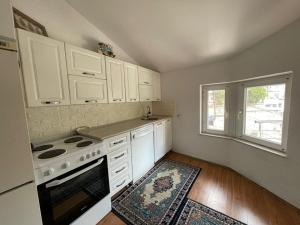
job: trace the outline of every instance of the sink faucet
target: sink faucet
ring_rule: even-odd
[[[149,105],[145,108],[147,108],[147,111],[146,118],[149,118],[151,114],[151,109]]]

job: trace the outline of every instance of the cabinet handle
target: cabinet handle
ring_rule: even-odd
[[[150,84],[150,82],[148,82],[144,81],[144,84]]]
[[[114,159],[118,159],[124,156],[125,154],[126,153],[122,153],[121,155],[114,157]]]
[[[151,99],[146,99],[148,101]]]
[[[97,103],[97,100],[85,100],[85,103]]]
[[[119,98],[121,99],[113,99],[113,101],[121,101],[123,99]]]
[[[117,188],[121,186],[125,183],[126,180],[123,180],[120,184],[116,185]]]
[[[86,72],[81,73],[85,75],[95,76],[95,74],[94,73]]]
[[[44,104],[51,105],[56,105],[61,103],[61,102],[57,100],[55,101],[43,101],[40,103]]]
[[[117,174],[124,170],[126,167],[125,166],[120,169],[114,172]]]
[[[123,140],[123,138],[122,140],[117,141],[113,143],[115,145],[120,144],[125,141]]]
[[[137,99],[135,98],[129,100],[134,101]]]

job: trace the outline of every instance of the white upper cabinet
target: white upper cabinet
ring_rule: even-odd
[[[102,79],[106,79],[105,68],[105,60],[103,55],[95,52],[67,44],[65,44],[66,52],[67,64],[68,74],[73,75],[77,75],[96,78]]]
[[[150,85],[139,85],[140,100],[141,102],[152,101],[153,95],[153,87]]]
[[[161,84],[160,73],[154,72],[152,73],[153,85],[153,99],[151,100],[156,101],[161,101]]]
[[[138,102],[139,100],[139,93],[138,74],[138,68],[136,65],[128,63],[124,63],[125,80],[126,98],[126,102]]]
[[[65,56],[64,43],[33,33],[24,30],[18,29],[19,47],[22,64],[23,74],[28,106],[61,105],[65,105],[70,104]]]
[[[107,76],[108,94],[108,99],[110,103],[114,103],[125,102],[125,79],[123,61],[108,57],[104,57],[106,58],[106,72]]]
[[[102,103],[106,103],[108,102],[107,97],[107,87],[106,80],[97,79],[93,78],[89,78],[77,76],[69,76],[69,84],[71,100],[71,104],[81,104]]]
[[[139,79],[139,84],[146,85],[152,85],[152,75],[153,71],[143,67],[138,66],[140,67],[138,67]]]

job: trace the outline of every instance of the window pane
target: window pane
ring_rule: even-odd
[[[209,90],[208,93],[208,97],[207,101],[208,103],[207,122],[207,128],[213,130],[218,130],[223,131],[224,129],[224,125],[225,105],[225,91],[224,89],[222,90]]]
[[[285,89],[285,84],[278,84],[274,85],[259,86],[246,88],[245,117],[245,127],[244,131],[245,135],[272,142],[279,144],[281,144],[282,140],[282,135],[283,115],[284,111]]]

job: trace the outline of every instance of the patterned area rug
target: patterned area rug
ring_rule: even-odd
[[[176,212],[185,198],[189,190],[201,169],[174,161],[164,160],[152,169],[144,176],[130,187],[114,200],[112,206],[115,213],[128,224],[141,225],[158,225],[162,224],[167,225],[171,223]]]
[[[245,225],[245,224],[230,217],[214,210],[201,204],[188,199],[184,206],[183,210],[181,212],[178,220],[177,221],[176,225]]]

